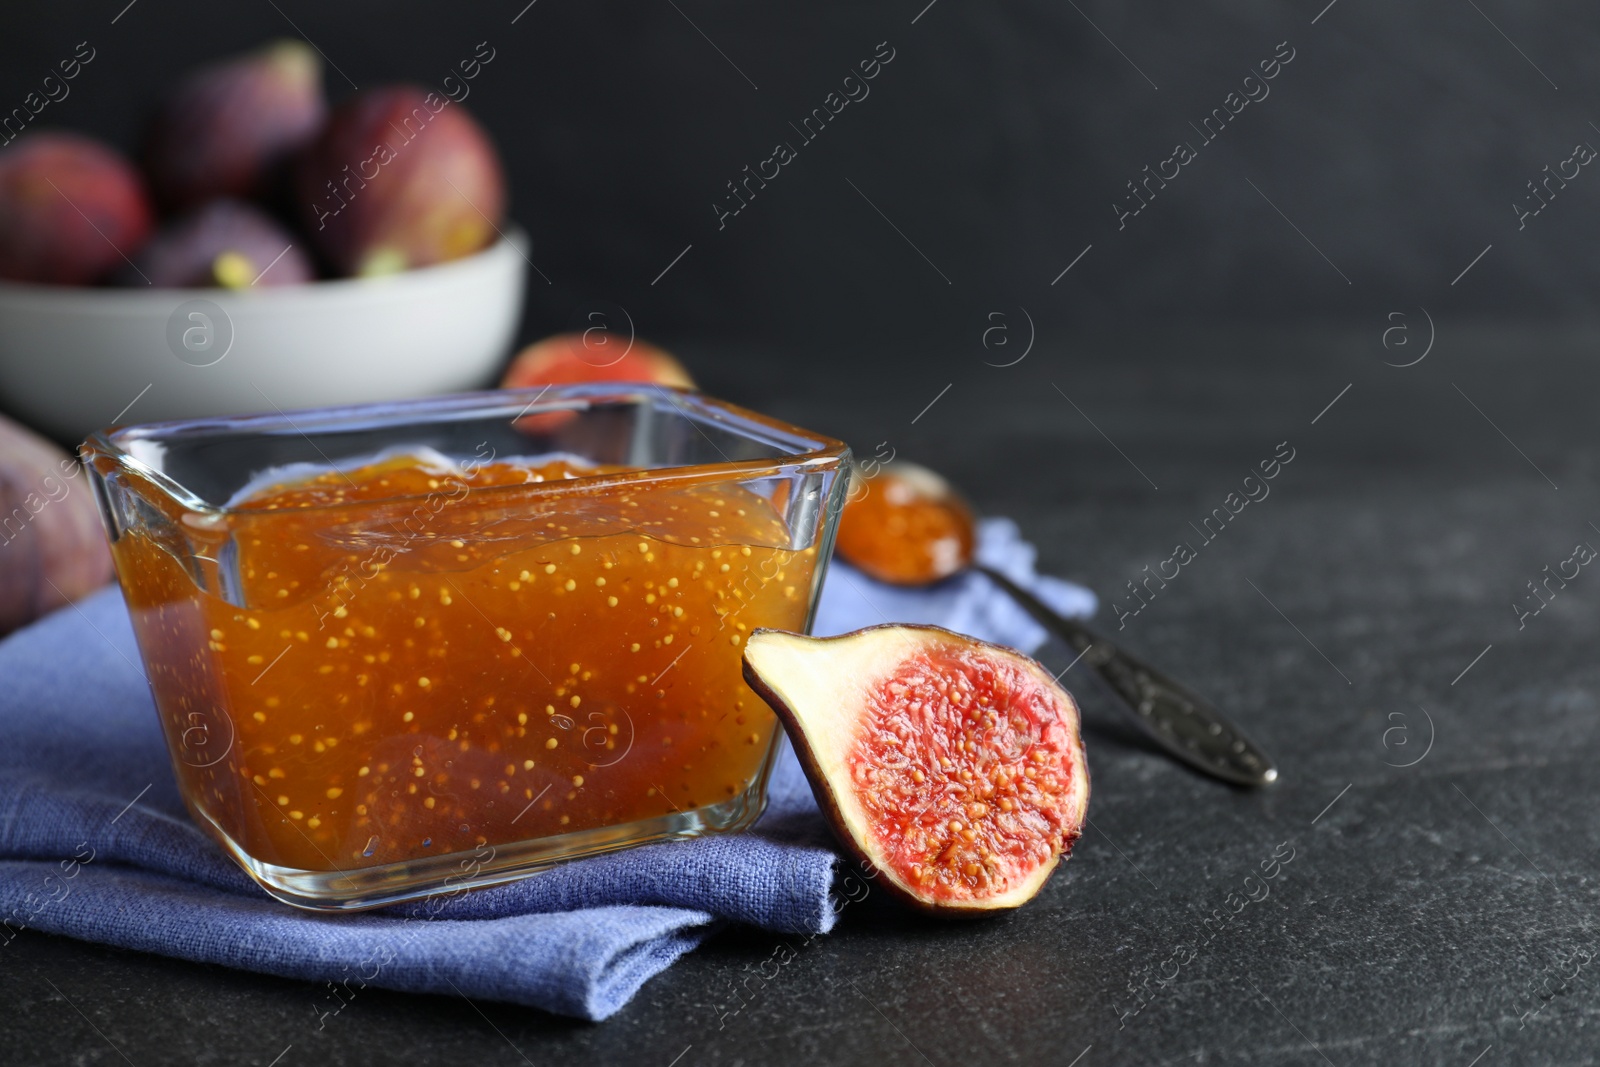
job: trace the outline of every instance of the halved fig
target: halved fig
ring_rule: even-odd
[[[773,708],[785,725],[818,800],[842,844],[879,874],[884,888],[917,908],[944,916],[972,916],[1020,906],[1036,894],[1082,832],[1090,786],[1074,701],[1038,663],[1020,653],[932,626],[883,625],[828,639],[758,628],[743,652],[745,681]]]

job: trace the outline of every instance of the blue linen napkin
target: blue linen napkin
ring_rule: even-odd
[[[0,641],[0,910],[0,950],[24,927],[127,948],[323,983],[312,990],[319,1025],[326,1025],[358,989],[369,986],[508,1001],[598,1021],[627,1004],[643,983],[700,943],[718,921],[742,922],[779,932],[814,935],[831,929],[842,902],[831,893],[837,857],[803,776],[787,744],[773,777],[768,811],[750,833],[654,845],[569,863],[516,883],[359,914],[325,915],[293,909],[270,899],[192,823],[181,803],[121,595],[111,587]],[[884,586],[835,561],[821,600],[814,632],[829,635],[887,621],[932,623],[1030,651],[1044,642],[1044,631],[979,576],[962,576],[925,591]],[[1033,575],[1033,551],[1008,520],[987,520],[980,529],[979,556],[1070,615],[1092,615],[1095,596],[1079,586]]]

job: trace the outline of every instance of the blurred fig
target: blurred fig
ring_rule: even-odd
[[[648,343],[599,328],[591,328],[584,331],[555,335],[529,345],[516,355],[501,380],[501,388],[516,389],[595,382],[646,383],[691,389],[697,388],[685,367],[666,351]],[[571,410],[556,410],[522,414],[515,423],[525,433],[553,433],[577,417]]]
[[[15,423],[0,417],[0,635],[104,585],[112,576],[111,561],[88,476],[73,457]]]
[[[682,364],[667,352],[649,343],[599,329],[556,335],[531,344],[517,354],[502,379],[501,388],[519,388],[540,385],[591,382],[644,382],[693,389],[695,384]]]
[[[260,50],[193,71],[166,99],[149,128],[143,158],[158,200],[169,210],[183,210],[215,197],[268,197],[280,185],[290,158],[314,137],[326,116],[319,56],[300,40],[280,40]]]
[[[236,200],[216,200],[164,226],[149,240],[131,266],[118,273],[117,280],[124,284],[152,284],[159,287],[224,287],[275,286],[301,284],[313,280],[315,274],[308,256],[297,244],[305,243],[262,212]]]
[[[152,225],[152,210],[138,173],[122,156],[101,143],[75,134],[47,132],[28,136],[0,153],[0,278],[74,286],[92,283],[139,250]]]
[[[324,129],[298,164],[296,182],[305,227],[329,262],[342,274],[381,275],[458,258],[481,250],[493,240],[504,210],[505,186],[500,162],[490,138],[461,105],[437,94],[405,85],[363,92],[335,109]]]

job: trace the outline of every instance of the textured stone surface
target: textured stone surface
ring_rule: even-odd
[[[871,896],[744,998],[733,989],[777,947],[775,936],[731,930],[672,968],[611,1022],[591,1026],[502,1006],[366,991],[319,1033],[313,987],[23,934],[0,957],[0,1043],[12,1063],[114,1063],[201,1063],[553,1063],[719,1064],[758,1063],[1076,1063],[1443,1064],[1596,1063],[1600,940],[1584,928],[1598,901],[1595,784],[1600,576],[1586,570],[1519,631],[1511,600],[1585,538],[1600,546],[1592,408],[1600,378],[1593,334],[1443,324],[1435,353],[1412,369],[1383,367],[1379,315],[1369,327],[1056,338],[1014,368],[921,363],[908,354],[830,355],[799,384],[773,352],[684,350],[711,390],[848,437],[865,453],[880,441],[950,474],[985,512],[1012,514],[1040,547],[1044,568],[1091,583],[1107,599],[1171,548],[1284,440],[1296,458],[1122,633],[1124,640],[1213,698],[1281,760],[1281,784],[1250,794],[1202,780],[1150,751],[1077,667],[1066,680],[1083,697],[1093,781],[1092,828],[1040,899],[1009,919],[951,926],[918,920]],[[1246,880],[1279,849],[1294,856],[1270,881]]]

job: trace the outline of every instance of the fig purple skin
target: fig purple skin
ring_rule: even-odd
[[[506,199],[502,166],[490,138],[462,106],[437,93],[410,86],[392,86],[361,93],[335,109],[328,123],[297,167],[296,186],[303,226],[336,271],[352,275],[379,275],[459,258],[480,251],[496,238]]]
[[[282,40],[259,51],[199,69],[187,77],[164,102],[149,128],[143,156],[156,198],[166,209],[180,211],[217,197],[247,198],[268,197],[279,191],[290,159],[316,135],[327,115],[319,56],[299,40]]]
[[[99,588],[112,578],[111,560],[89,483],[77,460],[20,425],[0,415],[0,635]]]
[[[147,193],[135,168],[114,150],[89,138],[67,133],[44,132],[28,135],[0,154],[0,279],[75,286],[94,283],[137,252],[150,232],[154,218]]]
[[[117,274],[119,284],[165,287],[221,287],[236,288],[293,285],[312,281],[316,276],[302,239],[292,234],[260,210],[238,201],[216,200],[166,225],[149,240],[132,265]]]

